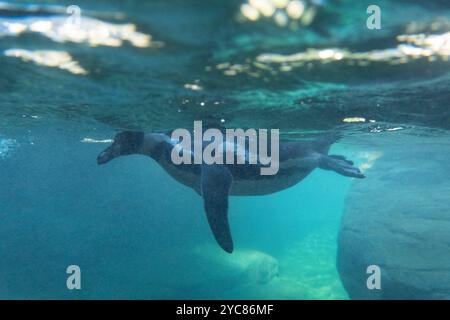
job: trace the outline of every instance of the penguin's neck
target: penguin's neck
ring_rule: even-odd
[[[159,145],[166,140],[164,134],[159,134],[151,133],[146,135],[145,134],[143,143],[138,153],[144,155],[154,158],[158,153],[158,145]]]

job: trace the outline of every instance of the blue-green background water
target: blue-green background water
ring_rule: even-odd
[[[241,270],[226,264],[230,257],[215,244],[204,215],[202,201],[193,191],[177,183],[150,159],[137,156],[119,159],[107,167],[98,167],[93,157],[99,150],[99,146],[81,143],[82,136],[63,134],[60,130],[37,130],[25,137],[34,144],[22,144],[2,161],[1,176],[5,187],[1,191],[2,214],[2,298],[248,298],[346,298],[334,268],[335,239],[345,194],[350,184],[350,180],[329,172],[315,172],[303,183],[283,192],[263,197],[232,197],[230,203],[230,219],[237,251],[244,250],[260,251],[272,255],[280,264],[279,275],[266,284],[246,283],[246,277],[236,275]],[[69,292],[65,285],[65,267],[75,263],[82,269],[83,285],[81,292]],[[211,274],[200,274],[195,269],[200,262]],[[214,281],[213,287],[207,286],[210,276]],[[224,259],[219,265],[216,259]]]
[[[336,131],[344,138],[331,149],[336,154],[344,154],[359,165],[367,160],[364,155],[378,136],[397,135],[407,143],[409,135],[432,135],[449,129],[450,119],[448,110],[450,75],[445,54],[433,53],[431,58],[423,57],[374,61],[370,51],[397,48],[399,35],[426,32],[442,35],[450,30],[450,12],[446,1],[378,1],[383,10],[383,29],[376,31],[366,29],[366,8],[372,1],[324,1],[315,20],[309,25],[278,26],[269,18],[255,22],[243,21],[239,14],[242,1],[165,0],[161,1],[82,1],[76,3],[91,16],[103,21],[135,24],[138,32],[151,35],[155,45],[141,48],[126,42],[116,47],[57,41],[37,32],[14,35],[0,34],[0,205],[0,298],[12,299],[25,298],[123,298],[128,299],[203,298],[348,299],[336,270],[336,243],[342,212],[353,180],[328,172],[316,170],[301,183],[285,191],[264,197],[232,197],[230,201],[230,221],[237,254],[228,256],[215,243],[206,221],[201,198],[191,190],[175,182],[152,159],[135,156],[118,159],[100,168],[94,159],[106,144],[85,141],[111,139],[117,131],[127,129],[153,131],[192,126],[193,119],[219,123],[222,118],[229,127],[280,128],[284,137],[299,139]],[[331,48],[367,53],[363,63],[352,55],[342,61],[304,61],[276,63],[260,63],[262,54],[292,55],[312,48],[322,50]],[[75,74],[64,69],[9,56],[5,52],[13,48],[31,51],[50,50],[68,53],[88,74]],[[68,291],[66,268],[74,263],[82,269],[82,291]],[[278,262],[277,272],[264,270],[269,260]],[[126,15],[120,19],[100,15],[107,12],[120,12]],[[71,5],[71,1],[41,1],[42,4]],[[356,123],[342,120],[357,117],[365,119]],[[31,1],[15,1],[17,5]]]

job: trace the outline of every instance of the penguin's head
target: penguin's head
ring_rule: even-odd
[[[124,131],[119,133],[115,136],[113,144],[98,155],[97,159],[97,163],[100,165],[105,164],[117,157],[127,155],[136,154],[141,152],[143,147],[144,141],[144,132],[128,131]]]

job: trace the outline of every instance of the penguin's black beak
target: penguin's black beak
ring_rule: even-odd
[[[114,149],[114,145],[109,147],[99,154],[97,158],[97,163],[98,165],[102,165],[107,163],[116,157],[115,154]]]

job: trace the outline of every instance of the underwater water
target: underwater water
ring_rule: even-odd
[[[368,274],[365,269],[348,270],[353,260],[379,264],[389,272],[381,275],[389,293],[379,298],[396,298],[419,287],[403,276],[414,271],[408,258],[420,264],[425,258],[428,263],[418,278],[427,285],[420,292],[439,292],[439,297],[448,299],[429,277],[450,288],[449,254],[440,254],[430,259],[412,250],[389,251],[393,243],[369,237],[371,231],[362,227],[380,207],[406,216],[405,220],[383,220],[375,228],[393,229],[393,241],[413,249],[413,238],[424,239],[444,227],[422,251],[448,242],[450,202],[446,202],[449,152],[448,133],[450,126],[450,7],[446,1],[377,1],[382,11],[382,29],[370,30],[366,24],[369,0],[303,1],[300,9],[288,1],[202,0],[40,1],[40,7],[30,7],[35,1],[0,1],[0,299],[336,299],[363,298],[353,283]],[[232,255],[219,248],[208,226],[201,197],[169,176],[152,158],[138,156],[121,157],[104,166],[97,166],[96,156],[109,145],[117,132],[125,130],[160,132],[177,128],[191,129],[195,120],[229,128],[279,128],[282,139],[313,139],[331,134],[340,135],[329,154],[346,155],[365,173],[366,179],[358,180],[318,169],[293,187],[267,196],[230,197],[229,217],[235,248]],[[68,290],[66,268],[74,264],[81,268],[82,290]],[[356,250],[347,233],[360,226],[363,231],[357,243],[366,243],[370,252]],[[74,4],[81,8],[80,20],[67,23],[66,7]],[[420,203],[422,217],[412,226],[405,222]],[[431,174],[435,191],[422,200]],[[394,206],[399,190],[406,190],[401,207]],[[400,256],[393,266],[381,258],[385,255]],[[418,168],[427,168],[418,179],[413,173]],[[442,205],[435,209],[433,199]]]

